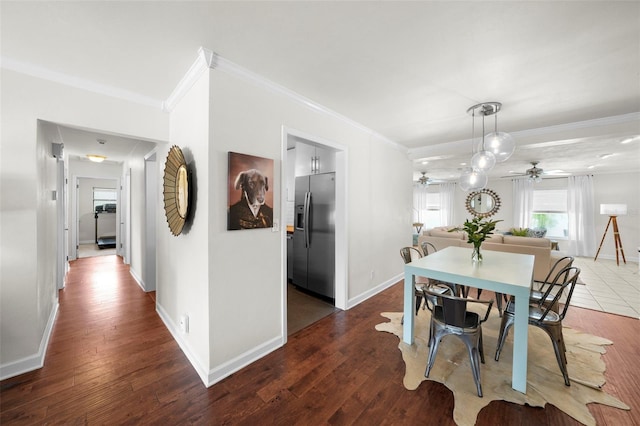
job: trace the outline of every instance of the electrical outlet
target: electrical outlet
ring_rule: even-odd
[[[375,277],[375,272],[376,271],[372,270],[370,276],[372,281]]]
[[[180,317],[179,322],[180,331],[185,334],[189,332],[189,319],[188,315],[184,315]]]

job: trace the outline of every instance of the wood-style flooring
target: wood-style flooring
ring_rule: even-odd
[[[60,307],[43,368],[0,382],[0,424],[174,424],[319,425],[323,424],[402,425],[430,424],[452,425],[453,395],[442,384],[424,381],[416,391],[407,391],[402,384],[404,367],[396,336],[374,330],[374,325],[384,321],[379,312],[402,310],[402,284],[398,284],[348,311],[339,311],[290,336],[287,345],[207,389],[156,314],[154,298],[140,289],[118,256],[81,259],[72,263],[65,290],[60,291]],[[566,321],[567,325],[614,340],[603,357],[607,368],[605,389],[631,406],[631,412],[593,404],[589,406],[599,425],[640,425],[640,359],[639,320],[572,307]],[[477,425],[578,425],[575,420],[554,407],[536,408],[495,401],[480,412]]]

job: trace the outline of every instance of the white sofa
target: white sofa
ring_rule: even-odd
[[[544,238],[524,237],[508,235],[504,235],[496,233],[488,236],[481,246],[481,250],[490,250],[534,255],[534,279],[541,281],[545,279],[554,263],[555,263],[558,257],[552,256],[551,244],[551,240]],[[468,243],[466,233],[462,231],[457,231],[449,232],[453,227],[440,227],[425,231],[419,236],[418,241],[419,244],[425,241],[429,242],[435,246],[437,251],[450,246],[472,247],[472,244]]]

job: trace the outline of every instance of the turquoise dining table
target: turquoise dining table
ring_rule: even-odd
[[[448,247],[434,253],[406,264],[404,268],[404,312],[403,341],[408,344],[414,343],[415,306],[415,276],[426,277],[515,296],[515,313],[512,376],[512,388],[526,394],[527,374],[527,361],[529,296],[533,278],[534,255],[482,250],[483,262],[472,262],[472,249],[464,247]]]

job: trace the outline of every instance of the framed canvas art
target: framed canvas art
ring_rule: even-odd
[[[228,230],[241,230],[246,229],[269,228],[273,227],[273,191],[274,160],[240,153],[228,152]]]

